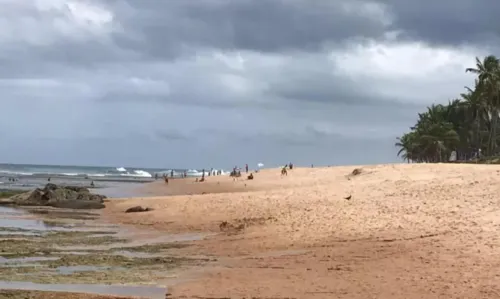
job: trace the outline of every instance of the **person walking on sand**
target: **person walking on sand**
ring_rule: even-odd
[[[284,167],[283,165],[281,172],[281,176],[287,176],[287,165],[285,165]]]
[[[245,168],[247,174],[249,169],[248,168],[248,164],[246,164],[245,167]]]

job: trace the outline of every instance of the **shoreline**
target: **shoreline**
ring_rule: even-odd
[[[440,164],[391,164],[387,165],[349,166],[323,168],[295,168],[282,178],[277,169],[266,169],[256,174],[253,181],[232,182],[232,177],[218,184],[221,188],[215,193],[200,194],[202,187],[183,195],[169,193],[161,186],[150,184],[152,194],[166,193],[162,196],[131,198],[111,201],[102,214],[112,222],[163,231],[169,233],[208,232],[217,234],[207,239],[189,242],[194,245],[180,250],[183,254],[212,256],[218,259],[217,265],[202,266],[188,271],[189,281],[173,285],[171,289],[172,298],[219,297],[242,298],[246,297],[337,298],[364,298],[376,293],[385,298],[420,298],[434,294],[479,296],[485,287],[492,290],[498,288],[482,279],[479,273],[492,273],[498,263],[490,259],[487,264],[477,262],[494,253],[485,240],[500,245],[500,240],[492,237],[493,226],[500,222],[489,216],[493,207],[500,209],[500,202],[491,201],[500,190],[497,186],[500,167],[488,165]],[[150,212],[125,214],[124,209],[137,205],[153,208]],[[459,285],[449,282],[463,279],[463,273],[470,273],[465,283]],[[482,284],[484,288],[471,288],[469,284]],[[351,173],[356,167],[362,172],[356,176]],[[248,189],[237,189],[246,183]]]

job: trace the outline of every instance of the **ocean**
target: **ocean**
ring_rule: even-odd
[[[112,197],[120,197],[131,194],[122,190],[130,190],[138,184],[151,182],[155,180],[157,175],[160,180],[164,174],[170,177],[173,173],[174,178],[180,178],[185,172],[188,177],[202,177],[202,170],[194,169],[165,169],[126,167],[63,166],[59,165],[5,164],[0,164],[0,189],[28,190],[42,187],[49,182],[64,185],[80,186],[91,187],[92,181],[95,187],[91,189],[99,189],[99,193]],[[206,168],[205,172],[207,175],[210,170]],[[229,173],[222,170],[223,175]]]

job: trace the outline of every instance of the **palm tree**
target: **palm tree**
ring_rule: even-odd
[[[467,159],[475,155],[480,150],[487,155],[494,155],[499,147],[500,117],[500,60],[491,55],[481,60],[476,57],[476,66],[472,68],[467,68],[466,72],[476,74],[474,88],[465,87],[466,91],[460,94],[460,98],[449,101],[445,104],[434,104],[430,106],[423,112],[418,114],[418,118],[416,123],[409,132],[398,138],[395,146],[399,148],[398,155],[408,162],[439,162],[447,160],[452,151],[456,151],[458,159]]]
[[[453,130],[453,125],[450,123],[435,123],[426,128],[426,130],[420,133],[420,141],[422,148],[423,152],[427,154],[427,156],[431,158],[431,162],[441,162],[447,160],[454,148],[458,145],[459,141],[459,137],[457,133]]]
[[[497,130],[500,107],[500,60],[492,55],[484,57],[483,61],[476,57],[476,68],[467,68],[465,72],[470,72],[478,76],[478,85],[476,89],[485,99],[485,105],[487,108],[491,124],[491,128],[488,143],[488,154],[492,155],[496,153],[497,141]]]
[[[466,93],[461,93],[460,108],[462,109],[464,120],[463,122],[470,134],[470,139],[468,143],[473,148],[477,150],[482,147],[484,134],[481,134],[481,130],[487,123],[487,109],[484,102],[482,97],[478,88],[479,83],[478,80],[475,80],[475,87],[476,88],[472,89],[466,86]]]
[[[400,148],[397,154],[399,156],[403,158],[403,160],[408,162],[409,163],[413,161],[415,157],[412,156],[413,150],[414,145],[415,147],[415,137],[414,139],[415,132],[411,132],[406,134],[405,133],[402,137],[398,137],[395,146]]]

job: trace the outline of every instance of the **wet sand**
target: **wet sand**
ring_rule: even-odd
[[[236,182],[227,176],[207,176],[205,182],[196,182],[196,178],[179,178],[169,179],[169,183],[167,185],[163,180],[159,180],[152,183],[141,185],[134,189],[134,193],[146,196],[170,196],[179,195],[212,194],[221,193],[238,192],[253,191],[253,185],[245,183],[243,178],[238,179]]]
[[[184,254],[209,256],[217,259],[216,263],[193,267],[182,275],[188,280],[170,286],[171,298],[385,298],[500,298],[500,236],[498,232],[500,225],[500,167],[495,165],[418,164],[412,165],[399,164],[393,165],[360,166],[361,174],[351,175],[354,167],[300,168],[290,171],[287,177],[281,177],[278,170],[265,170],[255,175],[255,180],[234,182],[228,176],[214,179],[218,192],[202,191],[201,183],[195,187],[188,184],[172,193],[160,184],[150,185],[152,194],[186,194],[111,201],[104,212],[106,218],[119,223],[160,230],[170,233],[210,232],[218,234],[207,239],[190,242],[191,246],[178,250]],[[128,214],[122,211],[137,204],[155,209],[151,212]]]

